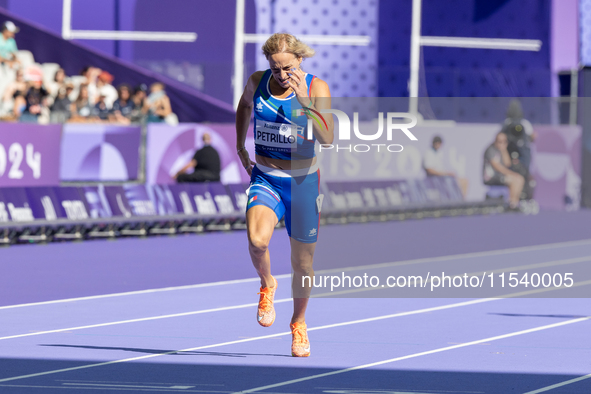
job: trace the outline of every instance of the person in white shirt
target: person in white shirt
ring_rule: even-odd
[[[428,176],[448,176],[455,177],[464,197],[466,196],[468,187],[468,179],[458,177],[454,172],[448,171],[445,165],[444,154],[441,149],[442,143],[442,138],[439,136],[435,136],[432,141],[432,148],[425,152],[423,159],[423,166]]]
[[[104,101],[108,110],[112,109],[113,103],[118,99],[118,93],[115,87],[111,84],[114,78],[111,74],[106,71],[102,71],[98,76],[96,83],[97,90],[99,97],[104,95]]]

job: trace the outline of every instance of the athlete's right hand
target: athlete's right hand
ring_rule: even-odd
[[[243,149],[238,152],[237,153],[244,168],[250,177],[252,174],[252,168],[257,163],[251,160],[250,159],[249,154],[247,150]]]

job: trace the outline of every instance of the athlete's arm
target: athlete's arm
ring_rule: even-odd
[[[236,146],[237,152],[243,166],[250,176],[254,162],[250,160],[248,152],[244,148],[253,108],[253,99],[254,93],[264,73],[263,71],[258,71],[253,73],[248,80],[243,93],[238,104],[236,112]]]
[[[313,132],[317,140],[322,144],[332,144],[334,137],[334,125],[332,115],[320,114],[321,109],[330,109],[331,105],[331,97],[329,88],[327,83],[317,77],[313,81],[310,93],[310,97],[308,97],[308,87],[305,79],[305,75],[301,69],[292,68],[288,83],[294,92],[300,104],[305,110],[306,118],[313,120]]]
[[[313,84],[312,83],[311,96],[312,106],[308,107],[308,109],[317,111],[318,113],[311,111],[307,111],[305,115],[313,120],[313,133],[320,144],[332,144],[334,137],[334,122],[332,114],[323,114],[319,122],[314,119],[314,117],[319,118],[318,114],[322,110],[331,108],[331,94],[327,83],[319,78],[315,78]]]

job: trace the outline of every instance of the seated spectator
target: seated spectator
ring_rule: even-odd
[[[23,99],[24,101],[24,110],[20,114],[19,121],[24,122],[45,123],[49,123],[49,111],[47,99],[49,95],[42,82],[42,71],[36,66],[30,66],[25,71],[25,78],[28,82],[29,87]],[[23,101],[15,99],[15,107],[22,108],[23,106]]]
[[[60,67],[56,72],[53,79],[46,87],[50,95],[55,98],[58,94],[61,88],[66,86],[66,75],[64,69]]]
[[[110,112],[109,108],[107,107],[105,95],[101,94],[99,94],[99,99],[98,101],[95,105],[92,112],[92,116],[98,118],[102,121],[108,121]]]
[[[109,110],[112,108],[113,104],[118,97],[118,92],[111,84],[114,79],[113,75],[103,70],[98,76],[96,81],[97,93],[97,97],[103,96],[107,107]]]
[[[97,77],[101,74],[102,70],[98,68],[92,66],[88,66],[83,68],[80,74],[86,78],[86,83],[88,91],[88,99],[91,106],[95,106],[94,105],[98,99]]]
[[[143,110],[146,98],[147,86],[144,84],[140,84],[135,88],[134,93],[132,97],[133,105],[133,109],[130,115],[130,119],[132,123],[140,123],[144,121],[145,116]]]
[[[484,184],[489,185],[501,185],[509,187],[509,201],[511,209],[517,209],[522,191],[524,186],[525,180],[523,176],[511,170],[511,159],[507,148],[508,144],[507,135],[500,131],[496,136],[494,143],[487,148],[484,155],[483,172],[483,176]]]
[[[2,26],[2,30],[0,36],[0,64],[3,64],[11,68],[17,68],[20,64],[19,60],[17,59],[16,54],[18,49],[14,38],[16,33],[18,33],[19,29],[14,23],[10,21],[5,21]]]
[[[195,153],[191,161],[173,176],[179,183],[190,182],[220,181],[220,176],[221,164],[219,155],[216,149],[211,146],[211,137],[209,133],[204,133],[202,139],[204,146]],[[186,172],[191,168],[195,168],[191,174]]]
[[[90,102],[89,97],[89,92],[87,84],[80,84],[79,91],[77,99],[72,103],[71,108],[72,120],[80,122],[81,121],[85,121],[92,115],[93,107]]]
[[[134,103],[131,97],[131,88],[128,84],[123,84],[118,86],[118,98],[113,104],[111,112],[111,121],[124,124],[129,124],[131,119],[131,115],[134,108]]]
[[[51,107],[50,122],[53,123],[64,123],[68,121],[71,116],[71,107],[72,103],[69,98],[69,94],[74,88],[72,84],[68,84],[60,88],[55,99]]]
[[[428,176],[448,176],[456,178],[457,183],[461,190],[463,196],[466,197],[468,185],[468,179],[458,177],[455,173],[447,170],[444,163],[444,155],[441,149],[442,143],[442,138],[439,136],[435,136],[432,141],[432,149],[429,149],[425,154],[423,160],[423,166]]]
[[[24,77],[24,72],[21,68],[16,71],[16,79],[7,86],[4,92],[2,99],[2,108],[0,112],[4,114],[9,114],[13,111],[15,99],[20,96],[24,97],[27,91],[28,87]]]
[[[143,110],[144,114],[147,114],[147,122],[164,122],[166,117],[173,113],[172,112],[169,98],[166,94],[164,84],[156,82],[150,86],[150,94],[145,101]]]

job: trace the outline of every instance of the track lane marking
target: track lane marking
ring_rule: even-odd
[[[9,336],[0,337],[0,340],[4,340],[55,333],[79,330],[102,327],[156,320],[194,315],[240,309],[258,306],[258,303],[250,303],[246,304],[208,309],[196,311],[184,312],[175,314],[163,315],[111,322],[57,329],[44,331],[40,331],[22,334],[17,334]],[[569,288],[565,287],[555,288],[545,288],[503,295],[493,298],[486,298],[475,300],[494,300],[506,298],[514,298],[532,295],[545,292],[559,290],[568,289],[581,286],[591,285],[591,280],[576,283]],[[328,295],[340,295],[362,291],[367,291],[374,290],[374,288],[366,289],[355,289],[348,291],[329,293],[323,293],[310,298],[321,297]],[[293,298],[286,298],[275,300],[274,303],[282,303],[291,301]],[[384,318],[392,317],[394,315],[387,315]],[[455,304],[447,304],[450,305],[457,305]]]
[[[583,318],[573,319],[566,321],[505,334],[482,339],[465,343],[431,350],[394,358],[343,369],[286,381],[236,392],[233,394],[244,393],[252,393],[302,382],[345,373],[373,367],[409,359],[438,353],[479,344],[486,342],[490,342],[508,338],[540,331],[577,323],[589,320],[591,317],[585,317]]]
[[[146,359],[183,352],[188,352],[201,350],[224,346],[261,340],[278,337],[286,335],[291,335],[291,331],[267,335],[225,342],[191,348],[136,357],[111,361],[55,370],[0,379],[0,383],[16,380],[65,372],[121,363]],[[357,319],[352,321],[337,323],[321,326],[308,328],[308,331],[312,331],[345,326],[394,318],[449,309],[499,300],[550,291],[560,290],[562,288],[547,288],[511,294],[496,298],[485,298],[433,307],[387,315],[378,316],[373,318]],[[591,284],[591,280],[576,285],[586,285]],[[576,320],[586,320],[590,317],[585,317]]]
[[[588,374],[583,376],[552,385],[548,386],[532,391],[523,394],[536,394],[548,391],[574,383],[590,378],[591,378],[591,374]]]
[[[475,252],[437,257],[407,260],[403,261],[382,263],[364,266],[348,267],[321,271],[322,273],[339,272],[343,270],[372,269],[400,265],[419,264],[427,262],[436,262],[454,259],[458,259],[493,256],[505,254],[518,253],[550,249],[591,245],[591,239],[561,242],[555,243],[493,250],[482,252]],[[246,283],[259,281],[259,278],[248,278],[235,280],[214,282],[191,285],[171,287],[107,294],[55,300],[12,305],[4,306],[0,306],[0,310],[33,306],[100,299],[107,298],[161,292],[191,289],[205,287]],[[275,275],[276,278],[286,278],[292,276],[290,274]]]
[[[147,359],[172,354],[186,352],[190,352],[219,347],[261,340],[283,336],[291,335],[291,331],[256,337],[248,338],[191,348],[147,355],[86,365],[42,372],[0,379],[0,383],[17,380],[66,372],[121,363]],[[443,310],[498,300],[501,298],[491,298],[489,299],[480,299],[422,309],[375,317],[344,322],[309,328],[308,331],[313,331],[375,321],[398,317],[406,316]]]

